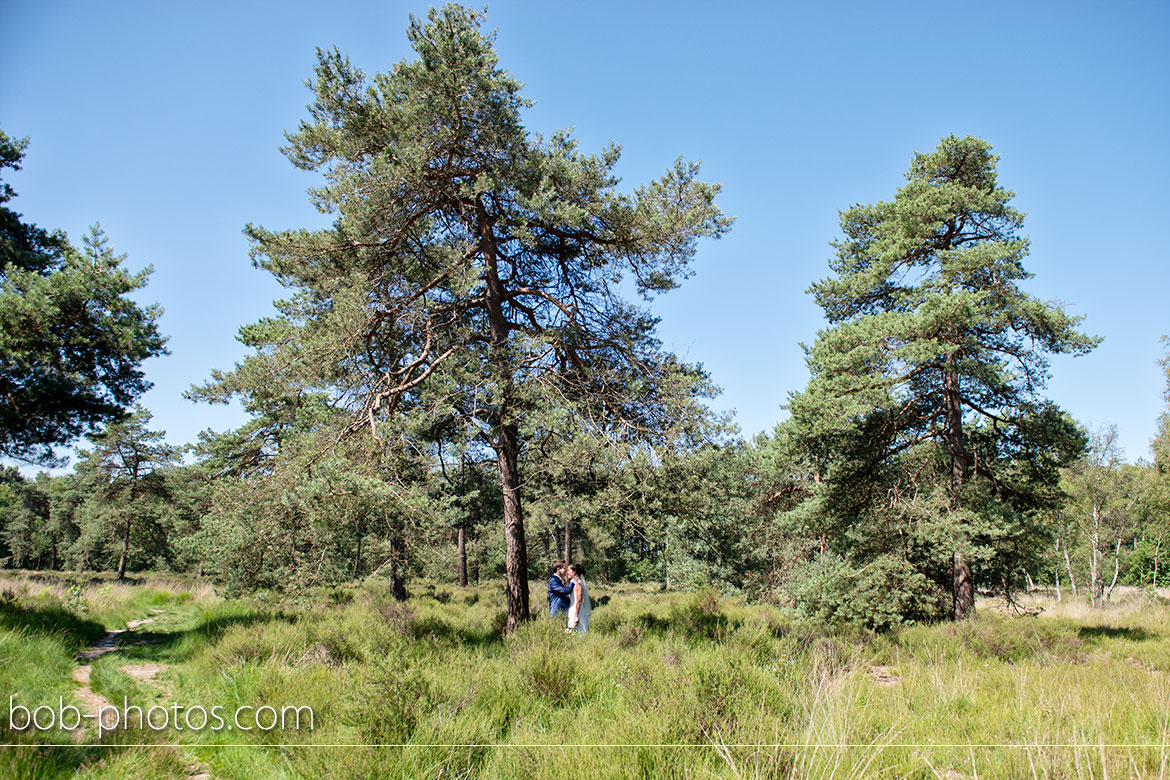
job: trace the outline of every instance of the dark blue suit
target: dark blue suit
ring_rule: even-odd
[[[569,607],[572,593],[572,587],[564,583],[558,575],[554,574],[549,581],[548,586],[550,609],[550,616],[554,616],[561,613],[566,613]]]

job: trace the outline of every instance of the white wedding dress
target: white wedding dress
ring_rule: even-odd
[[[576,611],[577,601],[577,591],[574,586],[568,613],[569,629],[575,630],[579,635],[583,635],[587,632],[591,616],[591,603],[585,579],[581,577],[573,580],[581,585],[581,606],[576,625],[573,625],[573,616]]]

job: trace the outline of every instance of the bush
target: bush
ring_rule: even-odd
[[[390,667],[378,669],[365,679],[357,688],[361,695],[354,701],[354,716],[366,742],[372,744],[400,744],[409,742],[420,722],[435,709],[436,689],[419,670]]]
[[[707,588],[695,593],[688,602],[672,610],[668,619],[669,624],[673,625],[686,637],[695,640],[713,640],[720,641],[728,636],[733,626],[727,615],[723,612],[718,594],[713,589]]]
[[[878,629],[887,629],[898,624],[933,620],[945,616],[949,600],[948,595],[904,558],[888,555],[876,558],[864,566],[856,567],[837,554],[825,553],[794,572],[786,588],[802,612],[824,623],[832,625],[857,624]]]
[[[656,566],[648,560],[644,559],[639,559],[632,562],[628,567],[626,573],[626,577],[630,582],[641,583],[652,581],[657,575]]]

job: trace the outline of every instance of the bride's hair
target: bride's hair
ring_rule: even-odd
[[[570,567],[574,574],[579,575],[583,577],[585,576],[585,571],[583,565],[579,563],[573,563]]]

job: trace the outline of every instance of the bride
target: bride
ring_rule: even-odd
[[[591,616],[591,603],[585,579],[584,567],[577,562],[569,566],[573,574],[571,581],[572,587],[572,594],[568,614],[568,631],[574,631],[579,635],[583,635],[587,632]]]

